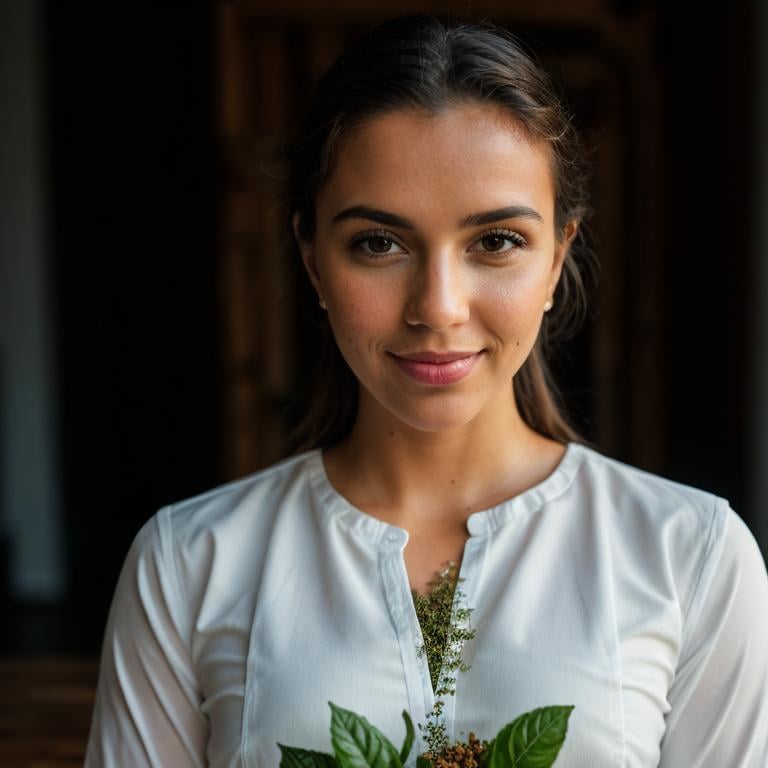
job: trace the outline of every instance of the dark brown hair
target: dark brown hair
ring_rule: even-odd
[[[587,310],[587,290],[584,277],[596,277],[597,264],[587,243],[583,223],[588,215],[588,168],[576,131],[547,74],[511,33],[487,22],[421,14],[393,18],[367,31],[355,44],[345,50],[318,84],[300,140],[290,148],[289,212],[298,214],[299,239],[311,241],[315,230],[315,195],[332,172],[334,157],[346,136],[364,121],[387,112],[412,108],[436,112],[448,106],[470,102],[496,105],[508,110],[533,139],[548,143],[555,190],[555,235],[561,242],[568,222],[574,219],[581,223],[564,261],[563,270],[555,292],[553,309],[544,315],[540,334],[528,358],[515,376],[513,387],[520,415],[533,430],[559,441],[587,442],[567,421],[547,360],[556,341],[572,337],[582,324]],[[326,318],[323,328],[322,348],[314,382],[314,396],[306,416],[292,435],[298,450],[329,447],[344,438],[354,426],[358,400],[358,382],[340,353]]]

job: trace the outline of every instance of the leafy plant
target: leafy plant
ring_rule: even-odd
[[[417,725],[424,735],[427,751],[417,756],[415,768],[438,768],[458,766],[466,768],[551,768],[565,740],[573,706],[547,706],[527,712],[502,728],[492,741],[481,741],[470,732],[468,742],[449,743],[442,714],[446,695],[455,695],[457,674],[471,669],[462,659],[463,645],[476,636],[470,624],[471,608],[461,606],[466,596],[459,588],[458,565],[451,560],[436,586],[425,599],[413,592],[414,606],[423,628],[424,643],[417,648],[419,658],[426,655],[436,697],[426,723]],[[405,740],[399,752],[380,731],[363,717],[329,702],[332,711],[331,738],[334,755],[278,744],[282,754],[280,768],[403,768],[413,744],[415,733],[413,723],[407,711],[402,712],[406,727]]]
[[[402,768],[409,755],[414,739],[414,727],[408,712],[404,710],[402,714],[406,727],[406,737],[399,753],[385,735],[363,717],[329,702],[332,711],[331,724],[331,739],[334,755],[278,744],[281,751],[280,768]],[[555,761],[566,738],[568,722],[574,706],[545,706],[524,714],[502,728],[490,743],[471,741],[475,746],[480,745],[474,753],[460,764],[479,765],[483,768],[550,768]],[[417,758],[417,768],[434,768],[440,764],[442,754],[425,753]],[[451,763],[465,754],[466,744],[458,743],[445,749],[453,751]]]

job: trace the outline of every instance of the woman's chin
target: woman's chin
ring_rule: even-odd
[[[409,407],[393,408],[389,412],[410,429],[426,432],[445,432],[465,427],[477,416],[477,408],[470,407],[469,403],[461,407],[454,404],[444,404],[432,403],[428,405],[423,404],[418,408]]]
[[[486,403],[477,390],[460,392],[453,387],[447,387],[440,391],[436,388],[431,391],[412,392],[400,384],[396,386],[389,385],[374,393],[363,385],[360,389],[359,407],[365,414],[362,421],[369,424],[395,421],[401,423],[404,427],[423,432],[445,432],[462,428],[466,426],[480,415]]]

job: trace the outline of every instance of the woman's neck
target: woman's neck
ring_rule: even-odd
[[[472,423],[450,431],[428,432],[412,429],[388,414],[382,415],[374,409],[366,409],[362,402],[356,423],[349,437],[324,453],[325,470],[336,489],[357,507],[390,523],[411,531],[422,525],[464,523],[471,513],[489,507],[518,494],[547,477],[557,466],[565,449],[562,445],[537,433],[523,422],[514,406],[508,413],[475,419]]]

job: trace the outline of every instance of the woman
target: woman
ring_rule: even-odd
[[[160,510],[138,534],[124,565],[108,622],[87,766],[277,766],[280,743],[330,752],[328,700],[365,716],[397,744],[403,739],[402,710],[423,726],[435,706],[435,670],[418,650],[423,636],[414,605],[446,563],[457,563],[462,581],[455,607],[471,610],[474,635],[464,648],[465,671],[441,706],[442,725],[452,741],[473,731],[487,739],[522,712],[552,704],[575,705],[558,766],[758,767],[768,765],[768,580],[755,540],[726,500],[607,458],[581,440],[558,410],[543,356],[547,339],[574,327],[583,311],[583,223],[587,212],[586,175],[574,132],[545,75],[507,34],[490,26],[413,15],[380,25],[344,54],[321,83],[302,140],[295,146],[291,206],[296,242],[335,341],[320,377],[327,387],[304,426],[311,439],[307,449],[260,472]],[[421,730],[408,764],[427,746]]]

